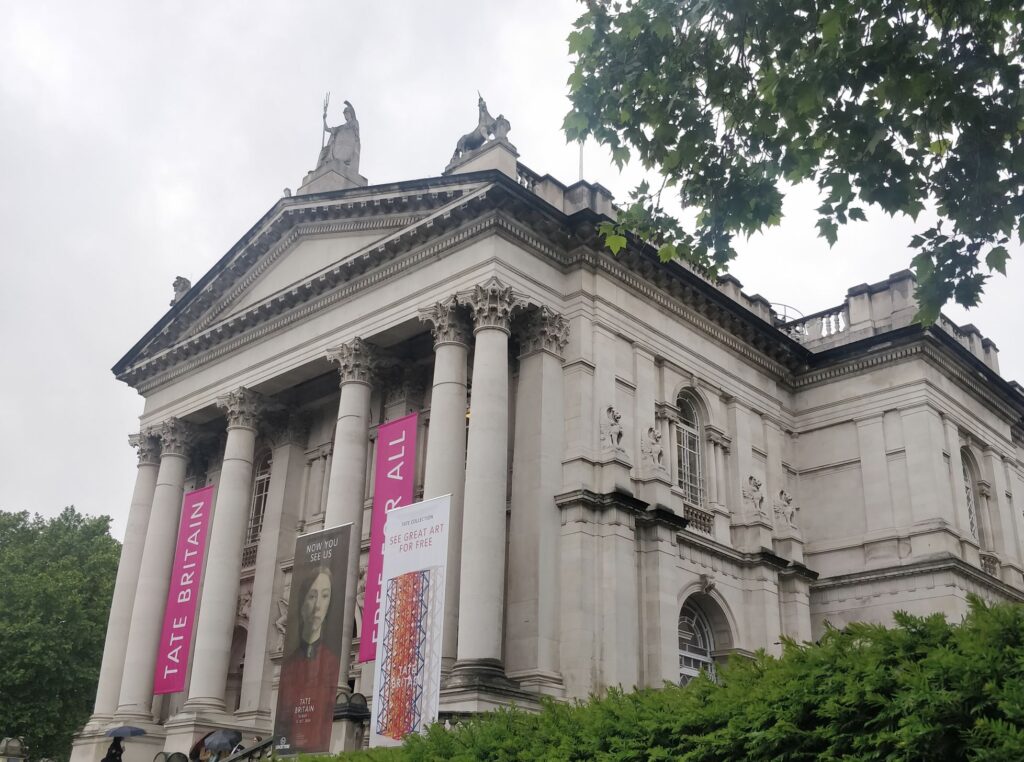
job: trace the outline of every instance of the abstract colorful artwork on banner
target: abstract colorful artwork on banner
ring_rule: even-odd
[[[418,413],[413,414],[382,424],[378,428],[371,530],[363,614],[359,654],[359,661],[368,661],[375,658],[377,638],[379,627],[378,613],[380,602],[384,528],[387,512],[412,503],[414,491]]]
[[[437,719],[440,681],[445,579],[449,528],[450,496],[443,496],[409,506],[388,514],[384,535],[380,628],[376,656],[371,724],[371,746],[396,745],[409,733],[420,732]]]
[[[167,694],[184,690],[201,581],[208,526],[212,510],[214,487],[208,486],[184,495],[170,583],[157,655],[154,677],[154,694]]]
[[[274,752],[279,755],[328,751],[340,671],[340,650],[343,630],[344,606],[351,523],[297,537],[291,581],[283,660],[281,666],[277,707],[274,726]]]

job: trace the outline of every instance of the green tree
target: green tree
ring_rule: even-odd
[[[109,535],[110,517],[85,517],[69,506],[57,517],[48,519],[23,513],[0,512],[0,716],[0,733],[24,737],[33,758],[68,759],[73,733],[86,722],[92,709],[121,544]]]
[[[894,628],[863,624],[828,630],[817,644],[786,643],[780,659],[760,653],[752,660],[736,659],[720,671],[718,683],[701,676],[686,686],[624,693],[619,690],[577,705],[548,702],[538,715],[512,710],[482,715],[451,731],[433,725],[425,736],[410,736],[402,747],[341,756],[349,760],[388,760],[413,762],[490,760],[553,761],[560,760],[727,762],[773,760],[921,761],[982,760],[989,762],[1024,759],[1024,606],[1007,604],[989,606],[972,598],[969,612],[962,623],[952,626],[939,614],[921,618],[899,613]]]
[[[569,82],[572,109],[563,125],[570,141],[592,136],[608,147],[619,166],[634,157],[665,180],[657,189],[641,184],[617,226],[607,225],[601,231],[613,252],[626,245],[626,230],[656,245],[663,259],[682,258],[713,274],[734,258],[733,237],[778,224],[782,217],[781,183],[815,182],[822,195],[816,228],[831,246],[847,220],[863,220],[868,205],[915,218],[928,207],[937,211],[937,221],[911,238],[922,319],[930,323],[950,297],[966,307],[977,304],[989,272],[1004,273],[1011,235],[1024,236],[1024,91],[1021,86],[1024,11],[1019,0],[590,0],[569,37],[569,50],[578,58]],[[666,187],[676,189],[683,208],[695,214],[689,225],[666,213],[661,196]]]

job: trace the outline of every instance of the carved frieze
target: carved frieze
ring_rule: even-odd
[[[496,277],[492,277],[486,282],[458,295],[459,302],[468,306],[473,317],[475,330],[494,328],[510,333],[510,326],[513,312],[525,306],[525,300],[514,292],[511,286],[506,285]]]
[[[377,367],[377,359],[376,350],[357,336],[350,341],[327,351],[327,359],[337,364],[339,368],[341,384],[350,383],[356,383],[371,384]]]
[[[225,410],[229,428],[243,428],[256,429],[266,406],[263,395],[243,387],[239,388],[216,400],[217,406]]]
[[[522,354],[526,355],[539,351],[546,351],[560,357],[563,349],[568,341],[569,331],[569,326],[564,317],[545,306],[541,306],[530,313],[526,321],[521,339]]]
[[[189,455],[197,440],[195,428],[190,424],[177,418],[172,417],[163,422],[159,427],[159,435],[163,454],[185,456]]]
[[[138,466],[147,465],[155,465],[159,464],[161,448],[159,433],[153,430],[145,430],[135,434],[129,435],[128,439],[131,446],[137,449],[138,461]]]
[[[435,346],[451,343],[468,345],[471,334],[471,328],[460,307],[457,298],[454,296],[419,311],[419,317],[420,321],[430,323]]]

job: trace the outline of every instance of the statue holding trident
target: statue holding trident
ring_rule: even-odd
[[[330,92],[325,95],[323,107],[323,125],[322,148],[318,158],[316,169],[319,169],[329,162],[336,162],[342,165],[344,174],[354,177],[358,176],[360,152],[360,145],[359,124],[352,104],[348,100],[344,101],[345,107],[343,111],[345,122],[335,127],[330,127],[327,122],[327,114]],[[324,145],[324,138],[328,133],[330,137]]]

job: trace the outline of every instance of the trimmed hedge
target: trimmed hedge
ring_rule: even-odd
[[[899,614],[894,628],[862,624],[827,631],[818,644],[785,643],[781,659],[759,653],[754,660],[735,660],[720,671],[718,684],[702,677],[688,684],[626,693],[617,690],[578,704],[547,702],[538,715],[509,709],[479,716],[450,731],[433,725],[424,736],[410,736],[402,747],[344,754],[339,759],[423,762],[437,760],[553,761],[558,760],[644,761],[825,760],[1024,760],[1024,606],[1004,604],[989,606],[972,597],[969,613],[960,625],[949,625],[940,614],[924,618]]]

